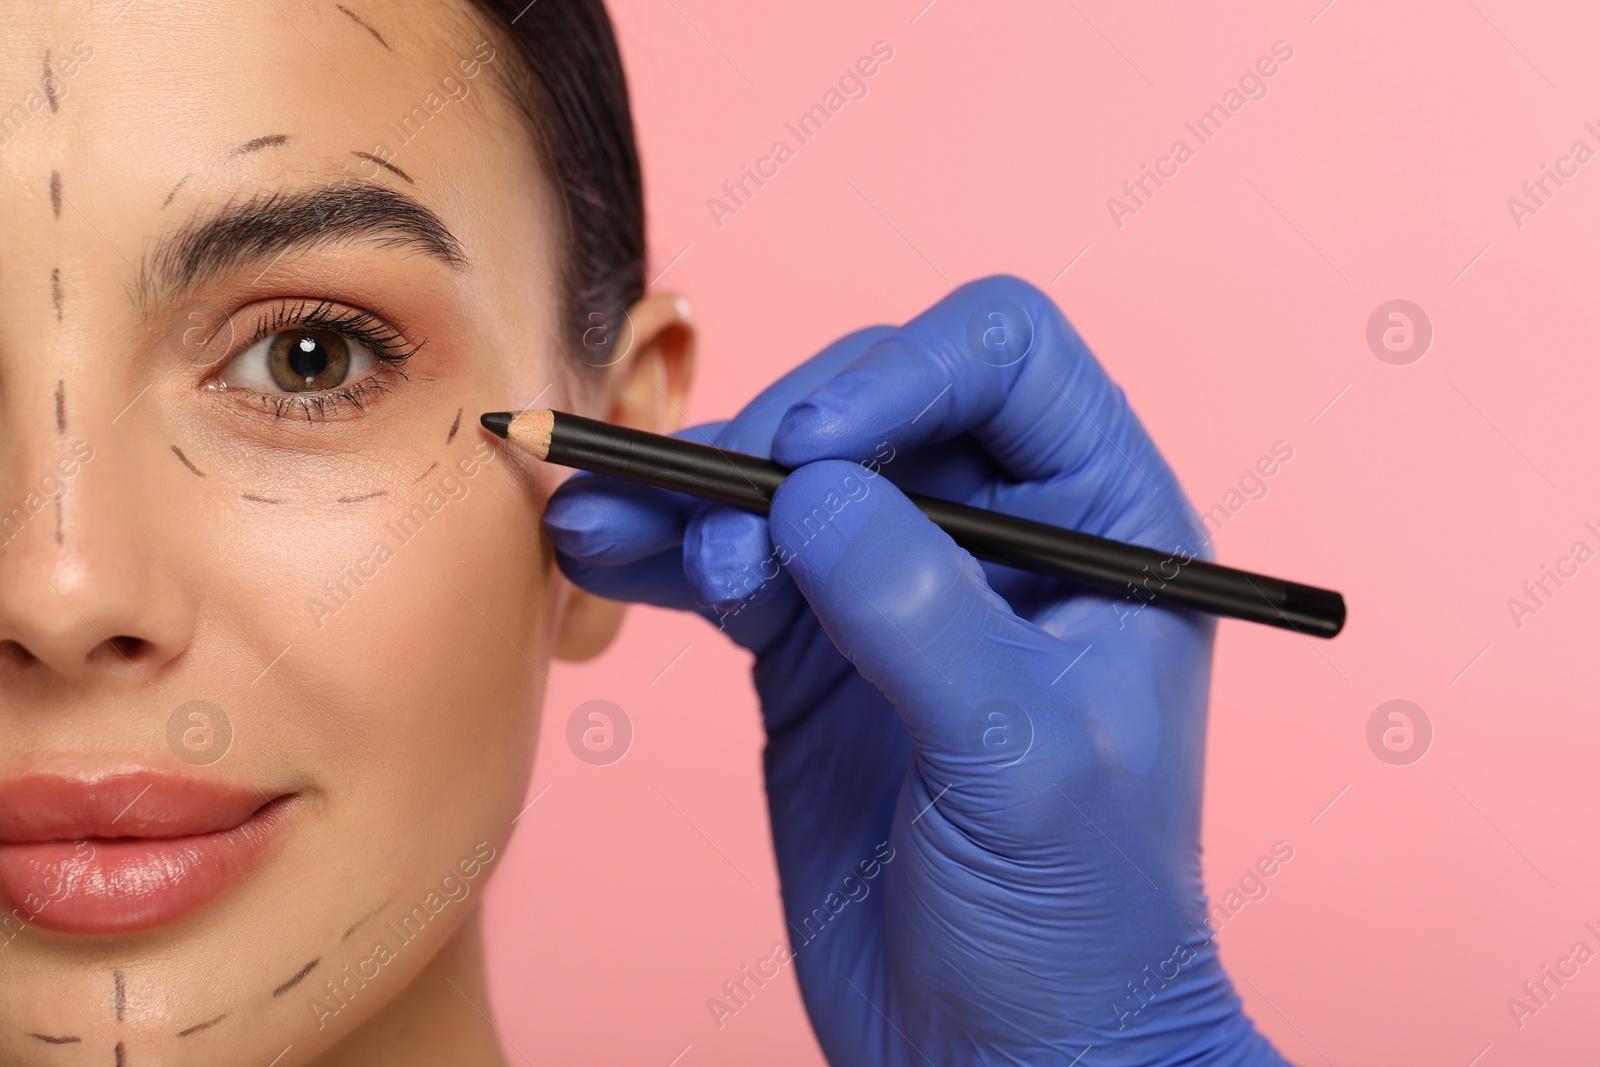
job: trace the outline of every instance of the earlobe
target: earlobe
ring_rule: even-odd
[[[696,362],[696,331],[686,299],[672,292],[646,295],[629,309],[623,338],[624,354],[610,370],[602,410],[605,421],[657,433],[669,433],[684,425],[683,407]],[[621,625],[626,606],[573,587],[559,628],[554,655],[559,660],[579,662],[596,657],[612,643]]]
[[[622,623],[626,607],[624,603],[599,597],[573,586],[559,630],[553,654],[556,659],[571,662],[581,662],[594,658],[607,649],[615,638]]]

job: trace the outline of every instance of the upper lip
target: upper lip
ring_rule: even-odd
[[[92,777],[35,775],[0,781],[0,843],[122,838],[174,838],[221,832],[238,827],[275,798],[275,794],[179,776],[146,772],[125,772]]]

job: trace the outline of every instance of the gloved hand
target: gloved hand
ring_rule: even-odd
[[[1049,298],[1019,279],[996,277],[965,285],[901,328],[875,327],[844,338],[770,387],[727,424],[681,434],[794,466],[766,518],[602,476],[578,474],[553,496],[545,518],[564,573],[595,594],[698,611],[755,654],[754,674],[768,736],[765,763],[770,814],[794,961],[808,1013],[831,1064],[1255,1065],[1284,1063],[1244,1015],[1207,929],[1199,852],[1201,785],[1212,619],[973,560],[904,498],[901,488],[1175,552],[1206,556],[1204,533],[1175,478],[1117,389]]]

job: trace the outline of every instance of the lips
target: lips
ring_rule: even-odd
[[[293,796],[273,796],[186,778],[140,773],[85,779],[39,775],[0,783],[0,903],[18,919],[61,932],[108,935],[153,929],[172,923],[206,906],[247,879],[284,823]]]

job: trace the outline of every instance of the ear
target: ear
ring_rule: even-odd
[[[624,354],[609,368],[603,393],[609,406],[605,419],[613,423],[655,433],[669,433],[683,425],[682,409],[694,371],[697,337],[687,301],[676,293],[647,294],[628,310],[617,345]],[[620,627],[626,605],[573,587],[557,636],[554,654],[557,659],[578,662],[596,657],[611,644]]]

